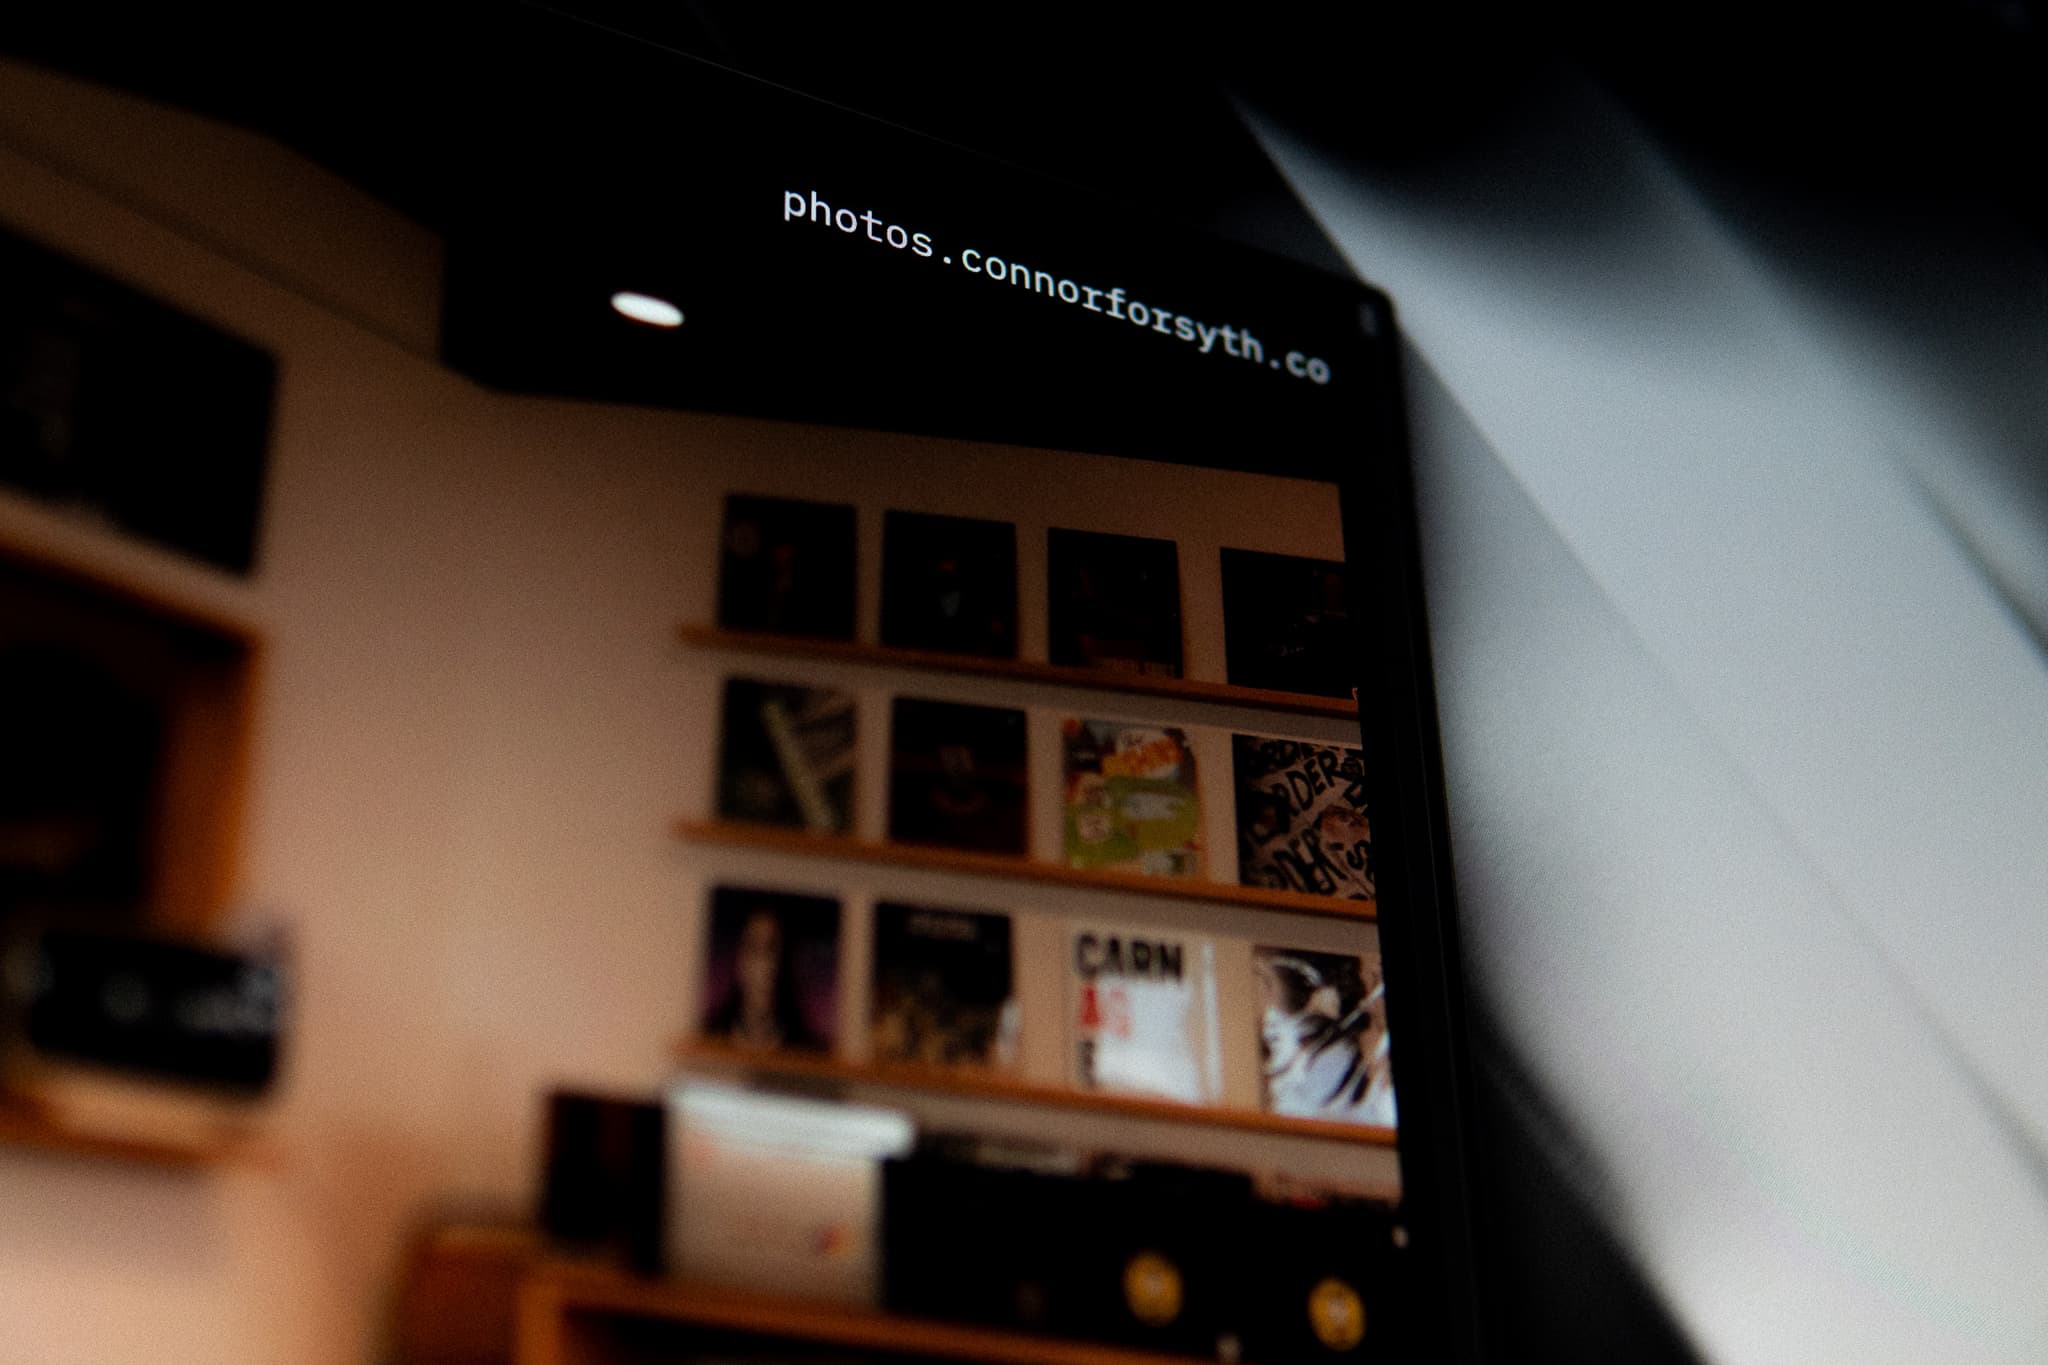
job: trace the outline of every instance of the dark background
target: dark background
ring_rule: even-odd
[[[1341,258],[1286,188],[1238,117],[1243,99],[1316,143],[1393,176],[1422,178],[1502,136],[1564,71],[1593,78],[1682,154],[1805,217],[1842,231],[1963,209],[2019,223],[2037,245],[2048,244],[2048,75],[2041,6],[2032,0],[1959,0],[1876,6],[1682,3],[1663,7],[1577,6],[1537,18],[1484,5],[1239,7],[1222,17],[1148,6],[1109,13],[1077,7],[862,7],[710,0],[581,0],[561,8],[674,48],[1114,196],[1137,208],[1325,269],[1345,271]],[[477,71],[474,40],[513,7],[478,3],[167,7],[148,13],[88,2],[0,14],[0,50],[271,133],[430,225],[448,232],[473,208],[466,174],[506,83],[538,100],[575,98],[574,78],[551,69]],[[1494,1340],[1512,1353],[1540,1359],[1686,1361],[1691,1353],[1590,1209],[1586,1169],[1499,1037],[1475,1020],[1479,1200]],[[745,130],[706,126],[690,136],[730,140]]]
[[[783,0],[564,0],[554,8],[1089,186],[1306,261],[1338,265],[1235,116],[1230,99],[1241,95],[1337,149],[1419,172],[1508,128],[1560,68],[1589,73],[1675,142],[1777,193],[1854,212],[1955,198],[1994,204],[2048,234],[2048,34],[2039,0],[1917,0],[1911,3],[1701,3],[1549,6],[1540,17],[1495,5],[1266,5],[1215,16],[1166,7],[896,5],[885,10]],[[294,7],[218,4],[148,7],[77,0],[61,6],[10,6],[0,21],[0,49],[273,133],[433,226],[447,225],[462,105],[477,79],[474,36],[517,7],[508,0],[310,0]],[[573,77],[538,70],[518,73],[539,98]]]

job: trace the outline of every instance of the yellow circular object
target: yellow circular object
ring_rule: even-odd
[[[1132,1257],[1125,1267],[1123,1283],[1127,1303],[1134,1316],[1146,1326],[1162,1327],[1172,1323],[1180,1314],[1183,1304],[1183,1286],[1181,1274],[1170,1260],[1156,1252],[1144,1251]]]
[[[1330,1349],[1343,1352],[1355,1348],[1363,1338],[1366,1327],[1366,1315],[1361,1297],[1352,1286],[1333,1276],[1319,1282],[1310,1293],[1308,1303],[1310,1325],[1317,1340]]]

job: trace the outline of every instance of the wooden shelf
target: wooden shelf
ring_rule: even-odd
[[[272,1154],[251,1136],[227,1130],[214,1134],[193,1134],[174,1137],[119,1134],[69,1125],[59,1116],[21,1100],[0,1100],[0,1146],[10,1146],[75,1157],[116,1161],[165,1169],[190,1171],[231,1166],[262,1166],[272,1164]]]
[[[1278,889],[1240,886],[1194,878],[1172,878],[1074,868],[1017,856],[916,845],[860,840],[850,836],[817,834],[808,831],[713,820],[682,820],[674,827],[678,837],[687,843],[745,849],[940,872],[948,872],[1044,884],[1329,917],[1370,920],[1376,918],[1376,902],[1344,899]]]
[[[0,643],[56,647],[69,668],[83,669],[99,690],[116,688],[150,725],[146,736],[125,740],[98,760],[97,783],[120,789],[120,800],[138,800],[150,817],[118,851],[143,867],[139,912],[151,928],[198,935],[212,925],[237,899],[244,806],[264,657],[264,638],[253,626],[139,576],[110,573],[6,541],[5,519],[0,519]],[[97,719],[73,711],[41,720],[62,730],[91,729]]]
[[[588,1357],[578,1350],[574,1319],[587,1316],[632,1317],[882,1352],[1002,1365],[1195,1365],[1194,1359],[1162,1353],[891,1314],[875,1310],[770,1296],[685,1282],[655,1279],[573,1262],[543,1261],[525,1278],[519,1291],[516,1365],[558,1365]]]
[[[262,638],[256,592],[249,580],[165,547],[114,530],[80,523],[11,489],[0,489],[0,554],[29,569],[75,583],[188,627],[254,644]]]
[[[1106,692],[1162,697],[1282,713],[1357,719],[1357,704],[1351,699],[1243,687],[1207,681],[1136,674],[1023,660],[993,658],[903,648],[683,624],[678,635],[688,645],[731,652],[801,658],[859,665],[988,677]]]
[[[676,1057],[688,1067],[767,1076],[793,1077],[845,1084],[866,1084],[923,1092],[1109,1114],[1119,1116],[1392,1148],[1397,1145],[1396,1130],[1383,1127],[1277,1115],[1255,1110],[1194,1105],[1170,1100],[1052,1086],[985,1071],[896,1063],[852,1063],[828,1057],[746,1051],[698,1039],[687,1039],[677,1044]]]

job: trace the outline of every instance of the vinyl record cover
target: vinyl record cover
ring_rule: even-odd
[[[1068,718],[1062,722],[1064,761],[1064,836],[1067,865],[1166,876],[1200,876],[1204,869],[1201,808],[1193,751],[1183,730]]]
[[[1226,669],[1230,684],[1333,697],[1350,697],[1358,676],[1356,650],[1345,594],[1345,568],[1342,563],[1225,548],[1220,552],[1225,612]]]
[[[1190,1103],[1214,1103],[1222,1093],[1214,944],[1208,940],[1132,926],[1076,925],[1070,936],[1070,1017],[1074,1083],[1080,1088],[1160,1096]]]
[[[1173,541],[1061,529],[1048,530],[1048,601],[1051,663],[1167,677],[1182,676],[1183,636],[1177,547]]]
[[[875,1061],[1008,1068],[1016,1066],[1021,1013],[1013,991],[1011,919],[1006,915],[947,910],[884,902],[875,908],[872,1049]]]
[[[1011,523],[893,511],[885,514],[881,641],[889,646],[1004,658],[1016,658],[1018,605],[1015,530]]]
[[[855,633],[856,540],[855,512],[852,506],[736,494],[727,496],[719,581],[718,623],[721,627],[851,641]]]
[[[836,1034],[840,906],[836,899],[737,887],[718,887],[713,895],[702,1007],[702,1033],[706,1038],[750,1049],[831,1052]]]
[[[1103,1205],[1083,1152],[1015,1140],[926,1131],[911,1157],[889,1162],[883,1171],[884,1306],[897,1313],[1085,1336],[1101,1330],[1098,1318],[1085,1312],[1094,1299],[1083,1259],[1073,1254],[1077,1244],[1090,1242]]]
[[[1239,881],[1244,884],[1359,900],[1373,900],[1375,892],[1362,751],[1358,749],[1237,734],[1233,739],[1239,854]]]
[[[716,805],[721,818],[801,828],[821,833],[846,833],[851,825],[856,759],[856,706],[851,693],[734,678],[726,683]]]
[[[1276,1114],[1389,1126],[1396,1122],[1382,978],[1376,957],[1261,946],[1253,949],[1255,984],[1261,1005],[1260,1032],[1262,1108]]]
[[[1026,801],[1026,720],[1021,710],[898,698],[892,712],[889,833],[892,840],[1023,855],[1027,850]]]

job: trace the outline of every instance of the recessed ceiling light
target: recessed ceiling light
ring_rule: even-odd
[[[684,320],[682,309],[663,299],[630,291],[621,291],[612,295],[610,302],[615,311],[629,319],[656,327],[673,328],[681,326]]]

